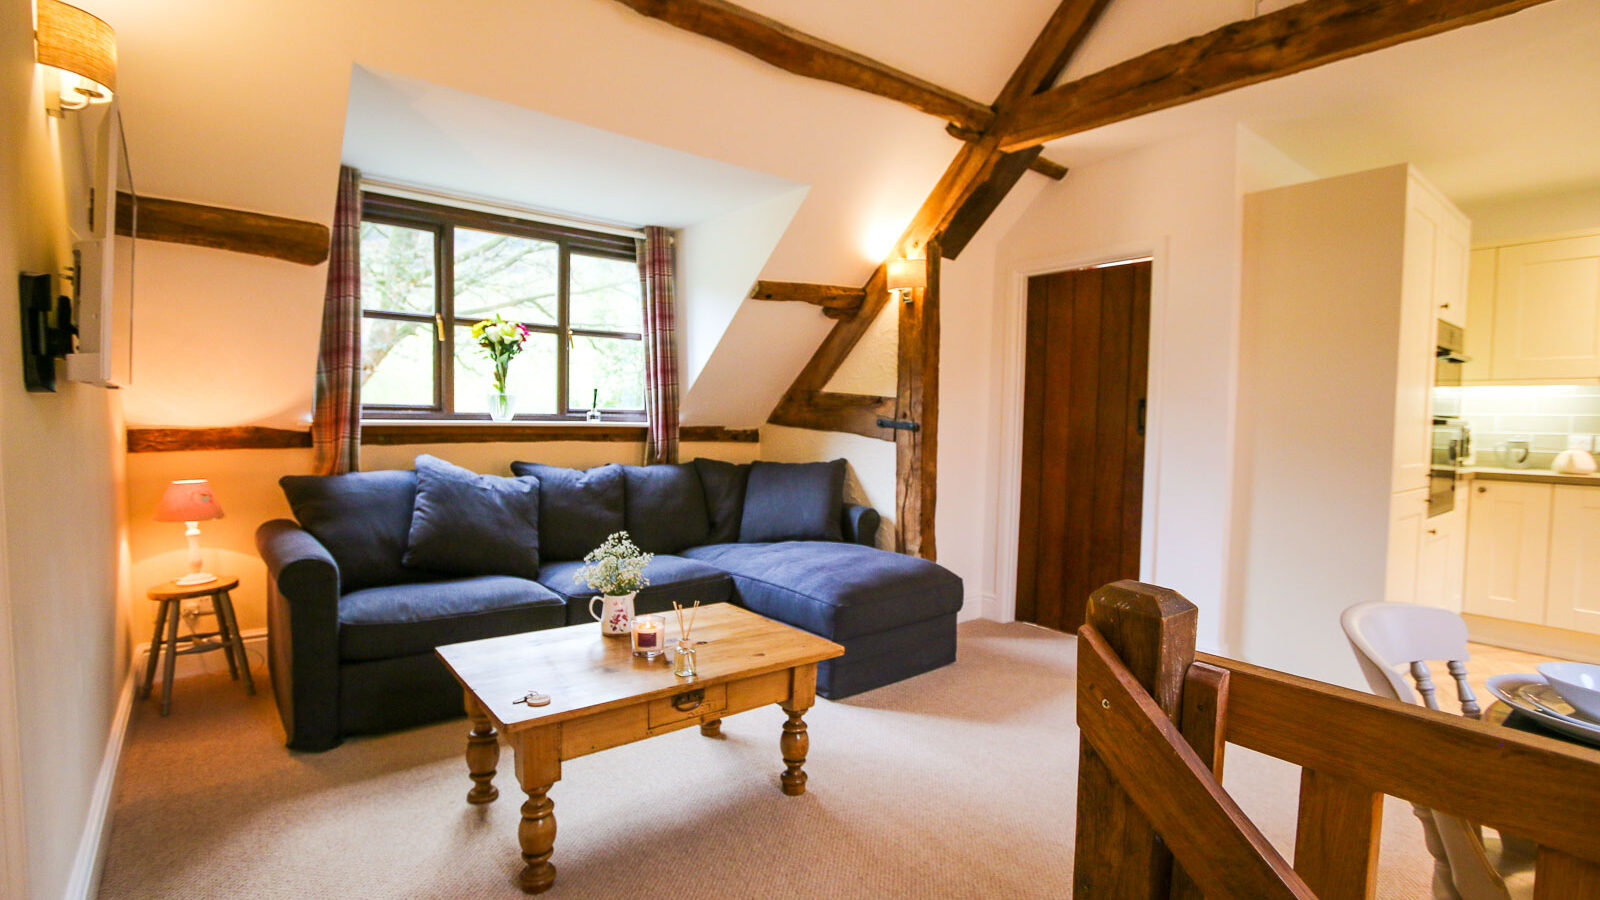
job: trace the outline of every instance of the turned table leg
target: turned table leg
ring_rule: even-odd
[[[560,762],[561,731],[560,724],[513,733],[512,740],[515,751],[517,778],[528,799],[522,804],[518,838],[524,867],[518,878],[519,885],[526,893],[541,893],[549,889],[555,881],[556,869],[550,862],[557,830],[553,801],[549,799],[548,792],[560,776]]]
[[[785,706],[788,717],[782,728],[780,747],[787,767],[781,776],[782,790],[785,795],[796,796],[805,794],[807,777],[802,768],[809,751],[809,739],[806,725],[802,717],[805,710]]]
[[[465,704],[472,726],[468,738],[466,754],[470,777],[474,784],[467,796],[467,801],[472,804],[484,804],[494,801],[498,796],[498,790],[493,784],[500,752],[498,736],[492,721],[480,703],[468,693]]]
[[[551,785],[525,789],[527,798],[521,809],[522,818],[518,831],[518,838],[525,867],[519,876],[519,884],[526,893],[540,893],[549,889],[555,880],[556,868],[550,863],[557,827],[553,811],[554,803],[546,796]]]
[[[716,737],[721,735],[722,719],[713,719],[701,723],[700,730],[702,735],[708,737]]]

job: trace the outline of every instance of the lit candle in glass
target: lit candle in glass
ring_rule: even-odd
[[[643,615],[635,618],[632,634],[633,654],[637,656],[652,659],[664,653],[664,620],[658,615]]]

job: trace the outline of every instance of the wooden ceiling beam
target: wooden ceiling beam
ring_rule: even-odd
[[[1068,167],[1050,160],[1040,155],[1033,157],[1027,168],[1052,180],[1059,181],[1063,179],[1069,171]]]
[[[1548,0],[1309,0],[1269,14],[1231,24],[1199,36],[1145,53],[1096,73],[1021,100],[1013,111],[1003,107],[995,130],[1002,134],[1001,150],[1013,152],[1084,131],[1421,38],[1511,14]]]
[[[306,265],[316,265],[326,261],[330,248],[329,228],[321,224],[231,209],[151,197],[139,196],[137,206],[137,234],[134,234],[134,198],[126,192],[117,192],[116,234],[140,239],[180,243],[274,258]]]
[[[974,131],[987,131],[994,119],[993,109],[960,94],[722,0],[616,0],[640,14],[717,41],[792,73],[857,89],[897,101]]]
[[[855,316],[865,302],[866,292],[863,288],[792,282],[758,281],[751,294],[752,299],[781,302],[802,302],[820,307],[826,317],[834,319],[846,319]]]

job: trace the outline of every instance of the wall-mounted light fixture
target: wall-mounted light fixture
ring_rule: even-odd
[[[888,290],[898,294],[902,301],[907,303],[914,302],[914,291],[926,288],[927,278],[927,264],[925,259],[918,258],[914,259],[896,257],[888,260],[887,279]]]
[[[50,70],[55,80],[54,98],[47,95],[47,107],[53,115],[61,116],[64,110],[82,109],[92,103],[107,103],[112,99],[115,88],[117,60],[115,34],[113,29],[101,19],[59,0],[37,0],[36,61]]]

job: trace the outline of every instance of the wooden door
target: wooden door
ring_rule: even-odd
[[[1535,624],[1545,623],[1548,560],[1553,486],[1547,484],[1477,480],[1469,503],[1465,612]]]
[[[1083,623],[1088,594],[1110,581],[1138,577],[1142,518],[1151,265],[1150,261],[1035,276],[1029,279],[1024,424],[1016,618],[1072,633]]]
[[[1555,485],[1550,534],[1549,578],[1545,624],[1593,634],[1600,634],[1600,487]]]

